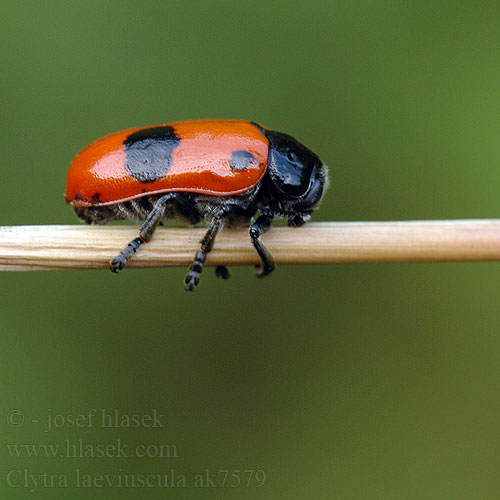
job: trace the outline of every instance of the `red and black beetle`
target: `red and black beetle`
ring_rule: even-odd
[[[66,201],[74,207],[76,214],[88,224],[103,224],[115,220],[129,219],[143,223],[138,236],[111,261],[111,271],[117,272],[125,267],[126,263],[142,244],[151,240],[155,229],[162,218],[177,217],[193,225],[205,219],[208,224],[208,230],[185,279],[186,289],[192,292],[197,284],[208,252],[212,249],[216,234],[222,226],[250,226],[249,232],[253,244],[262,262],[257,276],[264,277],[274,270],[273,257],[259,239],[276,216],[287,218],[289,225],[299,226],[305,223],[317,206],[328,183],[328,171],[317,155],[287,134],[270,130],[254,122],[231,120],[198,120],[172,123],[121,131],[107,136],[89,145],[78,154],[70,167],[67,178]],[[225,279],[229,278],[229,270],[224,266],[218,266],[215,274]]]

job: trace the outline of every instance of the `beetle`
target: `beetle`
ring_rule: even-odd
[[[270,228],[274,217],[285,217],[291,226],[300,226],[306,222],[319,203],[328,184],[328,170],[316,154],[289,135],[275,131],[254,122],[241,120],[196,120],[170,123],[124,130],[109,135],[90,144],[76,156],[69,169],[67,177],[66,202],[72,205],[78,217],[89,224],[104,224],[111,221],[127,219],[142,223],[139,233],[110,263],[111,270],[116,273],[124,268],[127,262],[140,247],[151,239],[156,228],[163,218],[176,217],[190,224],[206,221],[208,228],[185,279],[186,290],[193,291],[198,284],[207,255],[212,249],[217,232],[224,226],[249,226],[249,235],[261,262],[257,272],[258,278],[270,274],[275,267],[272,255],[260,240],[261,235]],[[216,266],[216,275],[226,280],[230,275],[226,266]]]

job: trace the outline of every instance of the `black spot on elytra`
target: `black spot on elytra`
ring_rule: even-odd
[[[250,151],[240,150],[238,151],[234,151],[231,155],[230,162],[232,170],[241,171],[248,169],[253,161],[255,161],[254,155]]]
[[[99,202],[100,200],[100,193],[96,193],[92,196],[92,200],[95,202]]]
[[[135,178],[145,183],[149,182],[153,182],[162,178],[166,175],[172,163],[172,156],[173,152],[180,142],[180,137],[176,135],[172,126],[160,126],[141,130],[130,135],[124,142],[127,157],[126,162],[126,166],[130,174]]]

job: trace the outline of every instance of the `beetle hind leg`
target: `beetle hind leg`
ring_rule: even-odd
[[[116,256],[111,260],[110,264],[110,268],[113,273],[117,273],[123,269],[128,261],[135,252],[143,245],[145,241],[140,238],[142,237],[137,237],[129,242],[127,246]]]
[[[154,206],[148,215],[139,232],[139,236],[130,241],[126,247],[115,257],[110,261],[110,268],[112,272],[117,273],[123,269],[128,261],[137,251],[143,244],[150,241],[157,226],[165,214],[166,204],[174,199],[176,195],[175,193],[168,193],[157,200]]]

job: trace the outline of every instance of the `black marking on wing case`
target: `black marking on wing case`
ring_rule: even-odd
[[[172,156],[173,152],[180,142],[180,138],[171,126],[160,126],[140,130],[128,136],[124,142],[127,157],[126,162],[126,166],[131,176],[145,183],[153,182],[165,177],[173,161]]]
[[[243,150],[240,150],[232,152],[230,160],[231,169],[237,171],[243,171],[248,169],[251,165],[251,163],[255,161],[255,157],[251,152]]]

